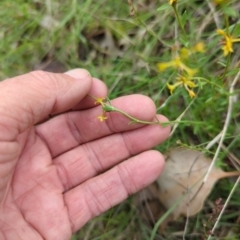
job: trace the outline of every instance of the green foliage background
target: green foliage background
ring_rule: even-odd
[[[239,13],[240,5],[238,1],[230,1],[223,7],[216,6],[210,1],[191,1],[183,0],[178,2],[178,11],[187,34],[187,39],[184,38],[177,24],[173,10],[167,1],[162,0],[156,1],[140,0],[132,3],[136,11],[134,16],[130,16],[131,8],[127,1],[87,0],[47,0],[43,1],[37,0],[1,0],[0,7],[0,80],[41,68],[53,61],[61,69],[84,68],[88,69],[92,75],[103,80],[109,88],[109,95],[111,99],[119,96],[137,93],[148,95],[155,103],[157,107],[157,112],[165,115],[172,121],[176,120],[189,106],[173,136],[161,146],[156,148],[164,152],[168,147],[176,146],[178,141],[186,145],[193,145],[199,148],[203,148],[222,130],[228,109],[229,87],[239,69],[240,50],[238,44],[234,45],[234,54],[229,58],[223,58],[220,41],[221,37],[216,34],[217,25],[225,29],[224,13],[229,19],[229,28],[236,38],[240,34]],[[144,225],[130,197],[130,199],[90,222],[71,239],[149,239],[152,229]],[[194,91],[198,94],[193,100],[183,88],[178,88],[171,96],[166,86],[168,82],[175,82],[177,73],[174,69],[160,73],[155,65],[160,62],[166,62],[172,60],[172,49],[178,46],[190,46],[202,40],[206,47],[205,53],[197,55],[189,64],[193,67],[199,69],[197,82],[198,86]],[[240,155],[240,135],[239,90],[240,82],[238,81],[235,88],[231,122],[224,140],[225,150],[221,151],[217,164],[227,171],[236,169],[229,160],[229,153],[234,154],[239,161]],[[234,183],[234,179],[224,179],[217,184],[201,213],[190,220],[188,239],[206,239],[203,224],[207,221],[215,200],[219,198],[226,199]],[[230,201],[228,208],[222,219],[215,239],[240,239],[239,219],[240,205],[238,189]],[[181,234],[172,234],[183,231],[186,219],[182,218],[167,227],[163,235],[157,234],[155,239],[182,239]],[[210,150],[209,155],[213,157],[217,144]],[[228,63],[229,67],[224,78],[221,78]],[[215,15],[212,11],[211,6],[215,7]],[[201,80],[200,77],[208,80]]]

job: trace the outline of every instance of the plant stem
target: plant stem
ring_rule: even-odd
[[[174,10],[175,15],[177,19],[177,21],[183,33],[183,34],[186,42],[187,40],[187,36],[184,28],[182,24],[177,10],[176,5],[176,4],[172,6]]]

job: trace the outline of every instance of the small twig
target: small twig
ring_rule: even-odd
[[[196,37],[197,40],[199,40],[202,35],[203,32],[207,26],[211,21],[212,19],[211,14],[212,16],[211,12],[207,14],[202,22],[202,23],[198,29]]]
[[[113,83],[109,89],[108,93],[110,96],[110,94],[114,89],[122,78],[123,74],[121,73],[119,73],[118,76]]]
[[[179,122],[180,122],[182,118],[188,110],[190,107],[194,102],[196,98],[195,97],[187,107],[181,114],[174,122],[176,122],[176,125],[175,123],[170,134],[170,138],[171,137],[177,128],[179,124]]]
[[[219,138],[220,139],[222,135],[222,131],[211,141],[210,141],[206,147],[207,151],[208,150],[214,145],[215,145],[215,143],[219,142]]]
[[[239,71],[233,81],[230,87],[229,92],[230,93],[229,100],[227,115],[225,121],[225,123],[223,129],[220,134],[217,135],[217,137],[215,137],[215,141],[219,139],[219,135],[220,137],[219,144],[211,164],[203,180],[202,185],[206,183],[209,175],[211,171],[214,166],[217,159],[220,151],[222,147],[224,138],[227,132],[228,127],[230,123],[232,110],[233,106],[234,96],[233,97],[234,88],[237,82],[240,75],[240,71]],[[224,205],[222,210],[219,215],[212,229],[211,233],[213,233],[215,230],[222,216],[224,211],[226,208],[228,203],[240,180],[240,177],[239,177],[231,191]],[[208,238],[208,240],[212,239],[211,238],[211,234]]]
[[[207,1],[207,2],[211,12],[212,12],[213,16],[213,18],[218,29],[219,27],[220,29],[220,21],[217,13],[216,12],[216,11],[212,3],[208,0]]]
[[[233,93],[235,85],[237,82],[240,75],[240,71],[239,71],[233,81],[230,87],[229,94],[230,92],[229,101],[227,115],[226,117],[224,126],[222,131],[221,132],[221,137],[219,141],[219,145],[218,146],[215,154],[211,164],[203,180],[203,185],[207,180],[209,175],[214,166],[219,154],[220,150],[221,150],[224,138],[227,132],[228,127],[230,123],[232,110],[233,106],[233,102],[234,98]]]

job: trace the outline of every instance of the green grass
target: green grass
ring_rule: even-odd
[[[23,0],[2,0],[0,4],[0,76],[1,80],[36,69],[44,62],[53,61],[62,63],[66,69],[79,68],[87,68],[92,75],[101,79],[106,83],[110,90],[109,97],[113,98],[134,93],[145,94],[152,98],[156,105],[158,112],[165,115],[172,121],[177,119],[182,112],[192,103],[172,137],[156,149],[163,151],[176,145],[179,140],[184,144],[198,146],[203,148],[218,134],[222,131],[228,109],[229,93],[230,85],[239,70],[239,64],[240,52],[238,43],[234,44],[234,52],[229,58],[223,57],[221,47],[221,37],[216,32],[216,22],[210,10],[208,1],[195,1],[179,0],[178,12],[186,33],[186,39],[182,33],[173,11],[167,0],[142,1],[134,1],[136,12],[135,16],[129,16],[131,8],[126,1],[89,0],[83,1],[72,0],[68,1],[60,0],[37,1]],[[87,224],[82,230],[72,237],[72,239],[149,239],[153,228],[144,225],[131,199],[128,200]],[[192,68],[198,68],[195,82],[199,86],[193,89],[197,96],[192,100],[185,89],[180,87],[175,90],[171,96],[167,87],[167,83],[174,83],[177,76],[177,69],[169,69],[163,72],[159,72],[156,66],[158,62],[169,62],[173,57],[173,48],[180,46],[190,47],[200,41],[204,41],[206,53],[196,53],[185,63]],[[239,80],[234,91],[236,98],[233,102],[233,107],[231,111],[231,121],[224,139],[225,150],[221,149],[217,164],[227,171],[237,170],[229,159],[229,154],[234,154],[236,158],[240,158],[240,135]],[[225,201],[236,179],[225,179],[218,183],[207,200],[202,211],[190,220],[187,239],[205,239],[203,223],[208,221],[215,200],[221,197]],[[221,220],[214,239],[240,239],[239,215],[240,203],[238,189],[234,194]],[[237,38],[240,32],[239,15],[240,4],[235,0],[223,7],[216,7],[215,12],[219,26],[224,29],[228,18],[229,28]],[[153,239],[182,239],[181,234],[172,234],[183,231],[186,219],[182,217],[168,226],[161,236],[158,232]],[[48,16],[53,20],[53,26],[48,29],[42,25],[42,20]],[[217,149],[218,143],[211,148],[212,157]],[[226,64],[229,68],[224,73]],[[198,234],[195,238],[192,233]]]

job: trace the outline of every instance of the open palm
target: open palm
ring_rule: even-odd
[[[0,102],[0,113],[2,117],[0,121],[0,161],[1,165],[0,174],[0,239],[69,239],[73,233],[82,227],[87,221],[103,212],[127,198],[131,194],[139,190],[154,181],[160,173],[163,166],[163,157],[156,151],[148,150],[161,142],[168,136],[169,128],[162,128],[158,126],[144,126],[136,124],[129,125],[129,120],[123,116],[116,113],[109,114],[107,121],[101,122],[96,118],[102,113],[101,106],[95,106],[92,100],[85,96],[89,92],[98,96],[106,96],[106,89],[99,80],[93,79],[83,70],[76,70],[67,74],[84,78],[80,87],[76,80],[66,75],[39,73],[32,73],[2,83],[2,94],[3,98]],[[141,119],[150,120],[154,118],[155,108],[150,99],[140,95],[133,95],[116,99],[112,101],[114,105]],[[51,119],[46,120],[48,114],[59,114]],[[167,121],[163,116],[158,116],[160,121]],[[33,125],[44,119],[41,124]]]

